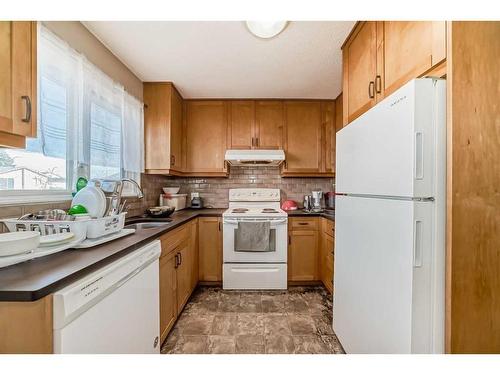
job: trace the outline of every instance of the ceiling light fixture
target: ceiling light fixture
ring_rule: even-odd
[[[272,38],[276,36],[282,32],[286,27],[289,21],[246,21],[246,25],[249,31],[254,35],[260,38],[267,39]]]

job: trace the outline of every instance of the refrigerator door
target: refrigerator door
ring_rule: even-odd
[[[428,353],[442,350],[433,343],[443,341],[440,332],[434,333],[435,305],[436,295],[433,289],[434,256],[433,251],[433,202],[424,203],[407,200],[399,200],[338,196],[336,201],[334,287],[333,328],[347,353]]]
[[[440,152],[436,147],[444,137],[445,121],[445,81],[425,78],[413,80],[408,83],[337,133],[336,138],[336,191],[341,193],[407,197],[435,197],[435,170]]]

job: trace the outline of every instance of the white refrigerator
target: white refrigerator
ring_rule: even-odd
[[[336,144],[336,193],[333,328],[347,353],[444,353],[445,258],[446,98],[445,80],[425,78],[412,80],[337,133]]]

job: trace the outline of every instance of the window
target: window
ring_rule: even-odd
[[[23,191],[23,195],[64,194],[69,197],[78,177],[111,179],[132,178],[140,183],[140,174],[143,170],[143,104],[125,91],[123,87],[115,82],[47,29],[40,25],[38,36],[38,122],[37,138],[27,140],[26,150],[6,149],[0,148],[0,199]]]

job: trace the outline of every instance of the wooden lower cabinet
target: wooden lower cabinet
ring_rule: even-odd
[[[333,286],[334,248],[334,237],[324,232],[322,232],[321,235],[321,279],[326,288],[333,294]],[[327,219],[321,219],[324,220],[329,220]]]
[[[288,262],[288,281],[296,282],[303,281],[317,281],[320,279],[318,270],[319,240],[319,233],[317,227],[317,222],[318,218],[309,218],[305,219],[297,218],[290,218],[288,223],[289,227]],[[299,224],[304,223],[303,228]]]
[[[175,252],[170,252],[170,253],[160,258],[159,263],[160,300],[160,331],[161,343],[165,340],[177,317],[177,309],[176,288],[177,284],[176,279],[176,256]]]
[[[325,218],[320,218],[321,236],[320,265],[321,263],[321,279],[326,288],[333,294],[333,284],[334,262],[334,223],[332,220]]]
[[[190,296],[193,289],[192,284],[192,274],[194,270],[192,260],[192,252],[190,251],[189,240],[187,239],[183,243],[178,249],[176,254],[177,258],[176,279],[177,277],[177,312],[179,315],[182,311]]]
[[[215,217],[200,217],[198,220],[199,252],[199,281],[204,282],[222,282],[222,223],[221,218]]]
[[[197,283],[197,273],[198,247],[196,233],[196,221],[192,221],[172,231],[161,237],[162,251],[159,263],[160,301],[160,328],[161,342],[164,341],[195,288]]]
[[[53,299],[51,294],[34,302],[0,302],[0,354],[49,354],[53,352]]]

